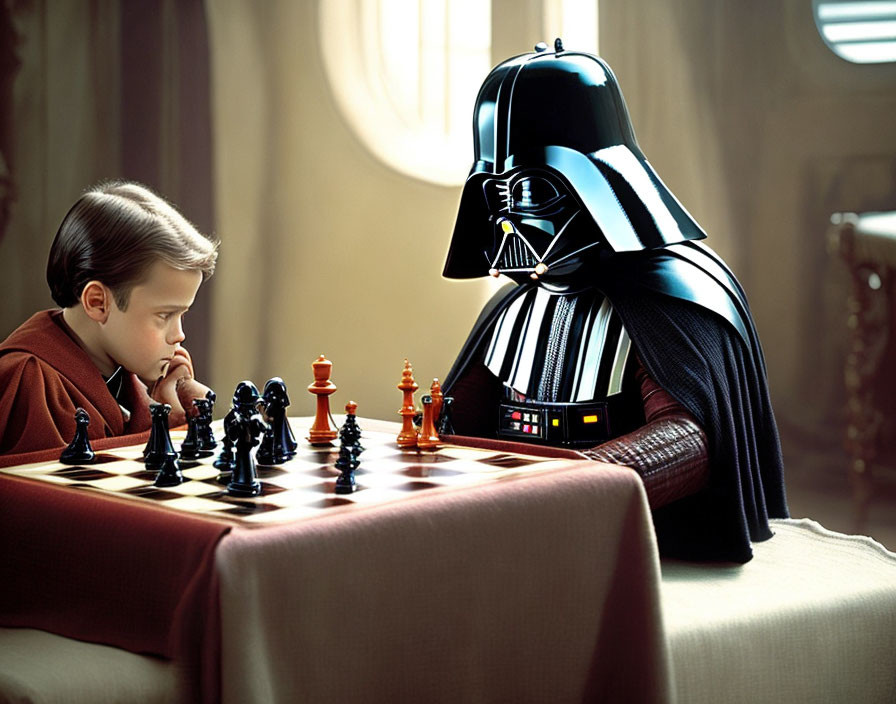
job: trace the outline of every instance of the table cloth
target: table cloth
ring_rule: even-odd
[[[643,487],[634,472],[561,454],[563,459],[532,463],[474,485],[428,489],[380,503],[344,506],[301,520],[259,525],[161,509],[147,502],[0,473],[1,626],[28,627],[170,659],[188,674],[187,700],[276,701],[514,700],[519,701],[666,701],[669,692],[668,659],[659,603],[659,563]],[[362,421],[362,428],[398,430],[397,424]],[[300,438],[311,419],[291,419]]]
[[[814,703],[853,702],[889,704],[896,701],[896,556],[868,537],[832,533],[810,519],[781,519],[773,521],[774,538],[755,545],[754,559],[744,565],[707,565],[664,560],[662,564],[662,597],[665,627],[673,663],[674,691],[679,702],[691,704],[786,702]]]

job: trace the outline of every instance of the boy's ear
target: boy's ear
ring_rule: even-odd
[[[87,283],[82,291],[80,299],[82,306],[89,318],[100,323],[105,323],[109,315],[112,302],[112,296],[111,292],[105,285],[98,281],[94,280]]]

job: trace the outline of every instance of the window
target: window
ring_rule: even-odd
[[[472,161],[472,110],[480,84],[491,68],[491,2],[478,0],[329,0],[320,4],[324,63],[336,100],[354,131],[375,155],[403,173],[445,185],[462,183]]]
[[[896,61],[896,0],[849,0],[833,1],[813,0],[814,17],[819,32],[829,48],[842,58],[855,63],[880,63]]]
[[[492,2],[488,0],[323,0],[319,4],[320,33],[325,71],[338,107],[361,142],[381,160],[404,174],[443,185],[458,185],[464,182],[473,159],[472,114],[478,89],[491,68],[506,56],[492,57]],[[563,37],[566,48],[595,52],[597,48],[597,0],[543,0],[542,26],[535,31],[551,46],[555,35]],[[532,51],[533,45],[520,45],[519,52]],[[516,7],[505,0],[496,0],[511,9]]]

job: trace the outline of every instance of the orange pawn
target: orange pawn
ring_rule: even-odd
[[[440,418],[444,398],[438,378],[434,378],[431,385],[430,394],[433,400],[433,407],[432,411],[433,415],[433,422],[437,429]]]
[[[308,391],[317,396],[316,415],[308,436],[309,442],[313,445],[328,444],[337,437],[338,431],[330,422],[329,396],[338,389],[330,378],[332,363],[322,355],[312,364],[314,376],[314,382],[308,386]]]
[[[429,450],[433,450],[441,447],[441,443],[435,427],[434,412],[434,398],[430,395],[426,395],[422,397],[423,413],[422,425],[417,440],[417,444],[420,449]]]
[[[400,383],[396,387],[403,392],[403,406],[398,412],[402,417],[402,428],[397,437],[398,447],[405,448],[417,447],[417,432],[413,424],[413,418],[416,413],[413,397],[414,392],[419,388],[413,377],[413,368],[406,358]]]

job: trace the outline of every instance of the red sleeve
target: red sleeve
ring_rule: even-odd
[[[26,452],[54,447],[64,447],[75,433],[74,415],[76,408],[57,373],[31,355],[5,355],[0,360],[0,426],[3,430],[0,439],[0,453],[5,454]]]
[[[637,373],[646,421],[644,426],[589,450],[583,451],[585,455],[597,460],[628,466],[642,477],[651,508],[657,508],[694,493],[704,487],[708,479],[709,467],[706,435],[693,416],[667,392],[640,366]]]

